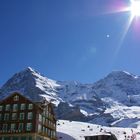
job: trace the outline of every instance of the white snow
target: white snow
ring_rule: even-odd
[[[90,115],[85,111],[81,109],[80,108],[80,112],[86,116]]]
[[[107,127],[102,126],[100,125],[96,125],[88,123],[85,123],[73,121],[59,120],[57,123],[57,134],[58,140],[84,140],[85,136],[105,135],[109,135],[110,133],[110,132],[116,136],[118,140],[136,140],[140,139],[140,131],[139,129],[125,128]],[[136,136],[136,138],[134,139],[132,139],[132,136]]]
[[[49,101],[53,103],[57,106],[61,102],[67,102],[71,107],[78,106],[80,109],[81,113],[88,117],[90,116],[92,119],[92,115],[96,116],[96,118],[90,120],[90,122],[116,126],[123,126],[140,127],[140,88],[140,77],[129,73],[125,71],[114,71],[104,78],[97,82],[92,84],[83,84],[79,82],[73,81],[57,81],[49,79],[34,70],[29,66],[27,69],[21,72],[14,75],[0,90],[1,94],[1,98],[6,97],[12,91],[19,91],[31,98],[34,97],[34,101],[35,100],[43,99],[38,97],[43,96]],[[39,89],[39,92],[33,93],[31,89]],[[109,122],[109,119],[112,119],[112,122]],[[29,84],[31,79],[31,85]]]

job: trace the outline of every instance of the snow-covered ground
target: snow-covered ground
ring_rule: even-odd
[[[88,123],[79,122],[73,121],[59,120],[57,123],[57,134],[58,140],[85,140],[85,136],[101,135],[105,134],[109,134],[110,132],[116,136],[118,140],[139,140],[140,138],[140,129],[129,128],[125,128],[109,127],[105,127],[100,125],[96,125]]]

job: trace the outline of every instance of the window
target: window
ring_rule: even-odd
[[[50,119],[52,117],[51,113],[49,113],[48,116]]]
[[[43,125],[43,133],[45,133],[45,127]]]
[[[29,136],[28,140],[32,140],[32,136]]]
[[[48,105],[48,112],[52,111],[51,110],[51,109]]]
[[[46,128],[45,132],[47,133],[48,132],[48,128]]]
[[[45,117],[42,117],[43,124],[45,124]]]
[[[3,107],[4,106],[0,105],[0,111],[2,111]]]
[[[26,136],[22,136],[21,139],[22,140],[27,140],[27,137]]]
[[[32,123],[27,123],[26,128],[27,131],[31,131],[32,129]]]
[[[11,140],[18,140],[20,138],[16,136],[15,136],[11,138],[13,139]],[[9,138],[9,140],[10,140],[10,139]]]
[[[12,120],[16,120],[17,118],[17,113],[12,113]]]
[[[49,117],[49,113],[50,112],[46,111],[46,117]]]
[[[53,138],[53,131],[51,129],[51,138]]]
[[[3,140],[11,140],[9,139],[11,138],[6,136],[1,139]]]
[[[14,136],[12,140],[18,140],[18,137],[16,136]]]
[[[5,131],[7,131],[8,125],[9,124],[3,124],[2,130]]]
[[[17,124],[13,123],[11,125],[11,130],[16,130],[16,125]]]
[[[2,114],[0,114],[0,122],[2,119]]]
[[[41,132],[41,124],[38,124],[38,132]]]
[[[9,111],[10,109],[10,104],[7,104],[5,108],[6,111]]]
[[[25,116],[25,113],[20,113],[20,120],[24,120]]]
[[[23,130],[24,124],[23,123],[19,123],[18,129],[21,131]]]
[[[53,127],[56,128],[56,124],[54,123],[53,122]]]
[[[46,110],[47,112],[49,107],[47,106],[46,106]]]
[[[17,95],[15,95],[13,99],[14,101],[18,101],[19,100],[19,96]]]
[[[29,120],[31,120],[33,117],[33,113],[31,112],[29,112],[27,118]]]
[[[56,132],[54,130],[53,132],[53,138],[57,137],[56,136]]]
[[[46,120],[47,126],[49,124],[49,120],[47,118]]]
[[[39,115],[39,121],[41,122],[42,121],[42,117],[40,113]]]
[[[25,106],[26,107],[24,103],[22,103],[20,107],[20,110],[25,110]]]
[[[13,104],[13,111],[17,111],[18,109],[18,104]]]
[[[33,109],[33,104],[29,104],[28,107],[29,110]]]
[[[9,115],[10,114],[6,113],[4,115],[4,120],[9,120]]]
[[[50,122],[51,123],[49,119],[48,121],[48,126],[50,126]]]
[[[45,116],[46,112],[45,108],[43,111],[43,116]]]
[[[51,135],[51,131],[52,130],[48,129],[48,134],[49,138]]]

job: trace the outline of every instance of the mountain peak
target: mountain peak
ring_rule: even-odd
[[[111,73],[106,76],[109,77],[114,77],[118,78],[123,77],[127,77],[138,78],[140,76],[137,76],[126,71],[119,71],[115,70],[117,71],[112,71]]]
[[[112,71],[110,74],[115,74],[113,75],[117,74],[115,75],[120,74],[126,74],[131,75],[129,72],[125,71],[117,70]]]
[[[20,72],[18,73],[29,73],[36,74],[36,73],[40,75],[40,73],[34,69],[30,67],[28,67],[26,68]]]
[[[41,79],[39,78],[43,79],[41,78],[45,79],[43,78],[49,79],[45,76],[44,76],[40,73],[34,69],[30,67],[28,67],[23,70],[15,74],[16,75],[20,75],[22,77],[29,77],[35,79],[39,79],[37,78]]]
[[[28,67],[24,70],[31,71],[35,71],[33,68],[29,67]]]

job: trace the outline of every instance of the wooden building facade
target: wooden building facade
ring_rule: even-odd
[[[45,101],[44,103],[38,102],[33,102],[19,93],[14,93],[0,102],[0,140],[56,140],[56,121],[52,106],[52,104]]]

